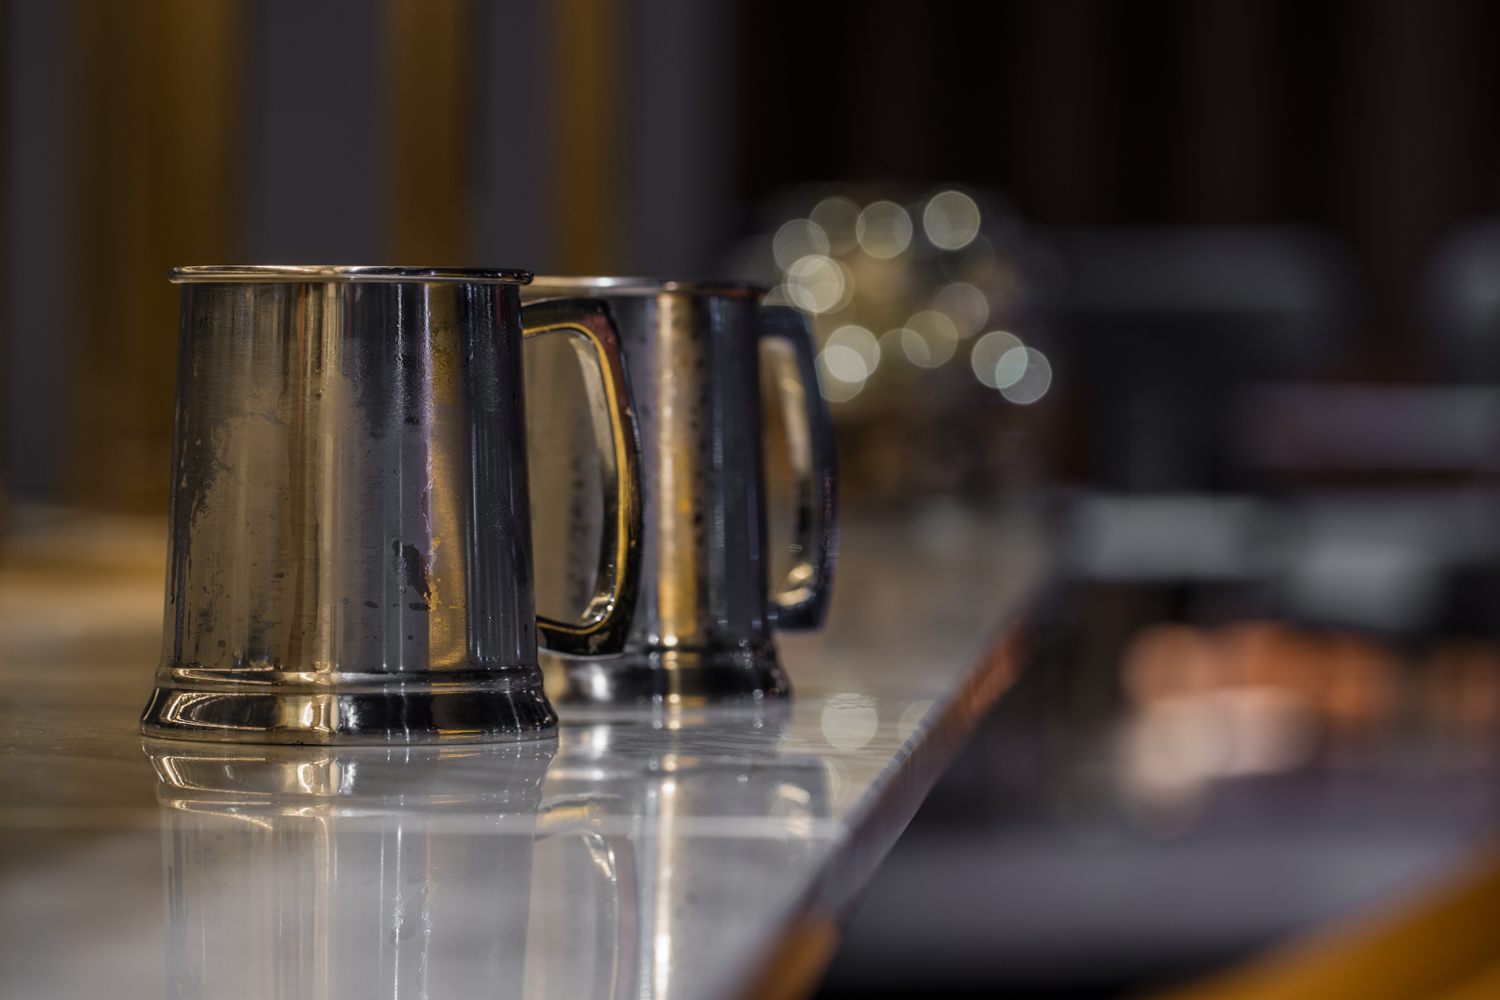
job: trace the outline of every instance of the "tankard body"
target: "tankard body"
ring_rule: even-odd
[[[836,547],[834,454],[830,417],[817,387],[811,339],[801,315],[790,309],[760,307],[761,289],[754,286],[607,278],[540,278],[522,293],[528,300],[575,295],[597,296],[609,303],[618,327],[634,394],[641,437],[643,525],[642,586],[623,655],[595,661],[563,660],[556,664],[566,679],[559,697],[569,702],[605,706],[660,702],[675,704],[754,701],[785,696],[791,687],[776,658],[772,630],[819,627],[827,610]],[[791,571],[773,587],[769,583],[761,392],[762,346],[773,365],[787,431],[795,497]],[[536,473],[538,503],[560,516],[582,508],[570,477]],[[587,533],[560,528],[547,535],[551,547],[588,552]],[[587,557],[573,562],[585,569],[557,584],[589,589]]]
[[[141,726],[148,735],[195,739],[314,743],[466,742],[543,736],[556,725],[538,670],[521,367],[522,311],[517,291],[528,272],[268,267],[179,269],[172,278],[184,285],[163,658]],[[535,331],[565,331],[591,344],[600,362],[588,379],[605,429],[598,457],[605,481],[605,521],[598,594],[577,622],[541,622],[548,645],[573,653],[614,652],[622,645],[633,589],[636,524],[635,439],[613,328],[602,303],[572,301],[527,310]]]

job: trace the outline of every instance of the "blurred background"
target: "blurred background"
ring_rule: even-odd
[[[192,263],[373,263],[527,267],[543,273],[625,273],[754,279],[809,315],[820,345],[820,376],[838,428],[846,516],[915,518],[931,547],[962,548],[1002,516],[1026,518],[1055,541],[1034,666],[934,794],[854,913],[825,996],[1112,996],[1189,977],[1431,877],[1493,832],[1500,815],[1500,67],[1500,7],[1477,0],[1002,0],[980,3],[759,0],[3,0],[0,343],[1,495],[11,551],[107,517],[152,541],[166,504],[178,301],[166,269]]]

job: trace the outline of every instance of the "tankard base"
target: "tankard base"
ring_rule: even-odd
[[[285,693],[192,690],[187,688],[157,687],[142,716],[141,731],[148,737],[198,741],[318,745],[390,745],[512,742],[555,736],[557,716],[539,686],[517,690]]]
[[[601,659],[576,659],[543,655],[545,673],[557,679],[554,697],[563,706],[632,707],[655,705],[690,707],[714,705],[757,704],[791,697],[789,678],[776,661],[773,647],[760,651],[731,650],[718,652],[660,651],[627,654]]]

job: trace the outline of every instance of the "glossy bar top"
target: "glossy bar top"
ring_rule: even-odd
[[[796,693],[791,703],[757,710],[637,713],[588,718],[565,715],[559,738],[538,743],[442,748],[282,748],[143,741],[136,728],[159,651],[163,569],[151,529],[51,530],[12,541],[0,569],[0,997],[300,997],[731,998],[812,982],[836,939],[833,922],[909,819],[957,744],[1015,675],[1021,611],[1044,571],[1040,535],[1025,516],[977,515],[944,505],[901,518],[848,520],[830,625],[823,633],[777,639]]]

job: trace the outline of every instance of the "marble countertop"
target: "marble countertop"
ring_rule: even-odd
[[[824,632],[777,639],[796,692],[791,704],[756,710],[565,717],[557,740],[505,746],[404,749],[273,748],[142,741],[136,726],[159,650],[163,570],[151,524],[121,522],[12,540],[0,572],[0,994],[9,997],[300,997],[731,998],[811,987],[837,942],[837,920],[909,819],[954,750],[1015,675],[1022,636],[1021,613],[1046,570],[1041,534],[1024,514],[978,516],[956,507],[933,507],[904,518],[847,520],[831,622]]]

